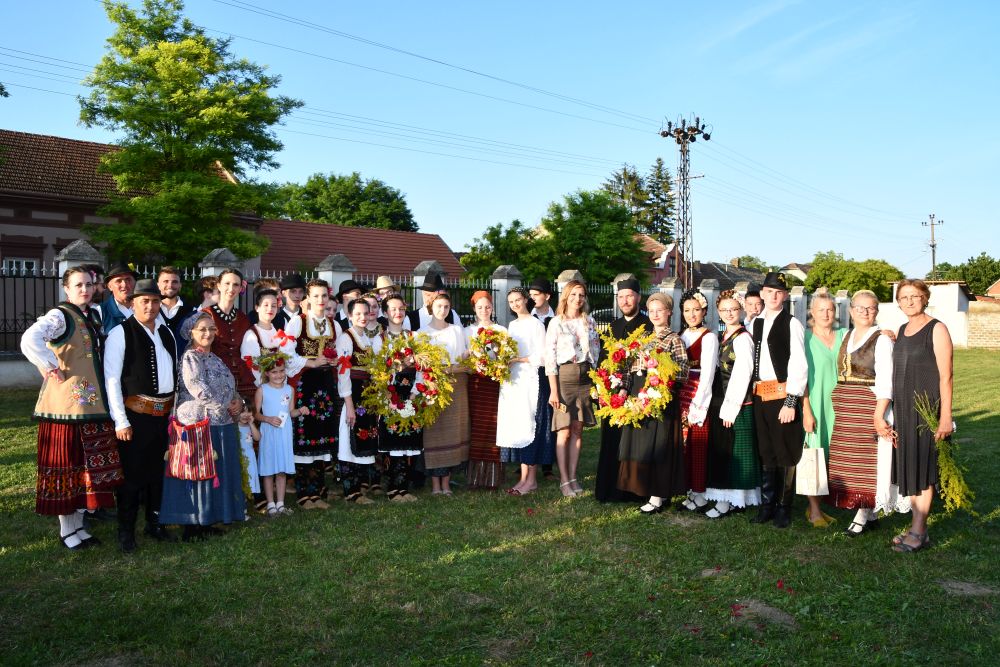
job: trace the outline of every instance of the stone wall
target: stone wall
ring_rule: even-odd
[[[968,347],[973,348],[979,348],[1000,349],[1000,302],[975,301],[969,304],[968,319]]]

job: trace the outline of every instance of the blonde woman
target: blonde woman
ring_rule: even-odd
[[[599,352],[599,338],[595,321],[588,313],[586,286],[581,281],[573,280],[567,283],[561,294],[555,315],[549,323],[546,335],[545,365],[550,387],[549,403],[553,409],[552,430],[557,432],[556,454],[560,472],[560,490],[564,496],[575,496],[584,493],[577,479],[577,467],[581,449],[583,427],[597,424],[591,404],[589,372],[596,364]]]

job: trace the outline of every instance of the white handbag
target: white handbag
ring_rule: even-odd
[[[797,495],[816,496],[824,496],[829,494],[827,471],[824,451],[821,447],[813,448],[807,447],[803,449],[801,458],[796,467],[796,491]]]

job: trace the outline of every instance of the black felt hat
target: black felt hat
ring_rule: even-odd
[[[136,297],[141,296],[155,297],[162,300],[162,295],[156,281],[153,279],[143,279],[136,282],[134,291],[126,298],[130,301]]]
[[[339,301],[343,294],[354,291],[364,292],[364,289],[360,284],[352,279],[348,279],[340,283],[336,297]]]
[[[131,275],[136,281],[140,277],[138,273],[125,264],[115,264],[105,275],[105,282],[110,281],[112,278],[124,275]]]
[[[531,282],[528,288],[530,290],[535,290],[550,295],[552,294],[552,286],[549,280],[542,278],[537,278]]]
[[[425,276],[422,285],[420,286],[420,290],[430,292],[436,292],[446,289],[441,275],[437,273],[430,273]]]
[[[785,277],[783,274],[776,272],[770,272],[766,274],[762,287],[763,288],[767,288],[778,289],[787,291],[788,288]]]
[[[302,275],[298,273],[291,273],[282,277],[279,283],[279,288],[282,290],[287,290],[299,288],[305,289],[306,283]]]

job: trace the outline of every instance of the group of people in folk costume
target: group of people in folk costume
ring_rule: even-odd
[[[952,343],[945,325],[926,314],[930,290],[921,280],[904,280],[897,285],[896,300],[907,321],[897,332],[880,330],[876,324],[879,302],[875,294],[866,290],[855,292],[850,303],[851,330],[836,329],[836,304],[826,292],[814,294],[810,306],[809,331],[785,307],[789,294],[783,275],[769,272],[761,288],[740,296],[725,290],[712,305],[697,289],[681,296],[683,331],[678,335],[668,326],[674,305],[670,297],[656,292],[647,299],[645,316],[639,309],[639,282],[630,279],[617,283],[617,302],[623,316],[611,324],[612,335],[622,341],[641,326],[655,334],[656,347],[669,353],[679,368],[674,386],[676,397],[659,419],[619,428],[603,423],[595,492],[598,501],[647,501],[638,509],[645,514],[659,514],[672,496],[684,496],[679,507],[716,520],[755,505],[752,523],[790,526],[795,492],[808,497],[805,519],[814,527],[828,528],[835,520],[822,510],[822,503],[856,512],[844,532],[853,538],[877,527],[880,513],[912,512],[911,527],[890,542],[897,552],[914,552],[928,545],[927,522],[938,474],[936,442],[949,437],[952,430]],[[928,428],[914,400],[921,396],[937,409],[937,427]],[[819,468],[809,484],[795,483],[801,460]],[[704,325],[708,307],[716,307],[722,331],[712,332]],[[643,383],[631,382],[632,392]]]
[[[331,473],[348,503],[364,505],[380,494],[395,502],[412,502],[428,476],[432,495],[452,495],[452,472],[465,465],[468,487],[492,489],[504,486],[504,464],[519,465],[519,477],[506,493],[526,496],[557,468],[563,496],[583,494],[578,468],[583,428],[596,425],[589,372],[605,360],[596,324],[588,312],[586,284],[577,280],[566,284],[553,308],[551,283],[542,279],[504,295],[513,318],[506,329],[495,323],[493,296],[484,290],[472,295],[475,323],[462,328],[440,275],[429,275],[420,290],[422,305],[409,310],[399,287],[384,275],[369,289],[349,279],[334,289],[321,279],[307,282],[298,274],[255,282],[249,317],[237,305],[247,285],[236,268],[199,280],[197,306],[180,299],[180,271],[164,266],[156,280],[142,280],[126,265],[105,272],[93,265],[70,268],[62,278],[65,301],[40,317],[22,336],[21,350],[45,378],[33,415],[39,421],[36,512],[59,517],[59,542],[73,551],[98,544],[83,519],[108,517],[107,508],[117,505],[118,543],[127,554],[137,549],[136,524],[143,508],[147,538],[174,541],[167,525],[182,525],[184,540],[200,540],[247,516],[247,495],[256,510],[272,518],[294,513],[284,502],[292,477],[298,509],[328,509]],[[877,512],[913,509],[912,527],[893,541],[896,551],[916,551],[929,543],[925,526],[936,478],[935,440],[949,436],[951,425],[951,344],[946,327],[924,313],[930,293],[921,281],[903,281],[896,297],[909,322],[893,336],[873,326],[879,303],[872,293],[857,292],[850,305],[854,327],[847,335],[833,328],[832,302],[814,295],[810,332],[782,306],[789,295],[781,274],[770,273],[759,291],[740,298],[727,291],[712,305],[695,289],[682,296],[683,332],[671,331],[672,299],[658,292],[649,296],[641,313],[641,287],[634,278],[617,283],[617,303],[623,315],[610,326],[619,340],[643,326],[677,366],[672,399],[662,415],[619,428],[603,424],[594,495],[598,501],[636,501],[644,514],[660,513],[673,496],[685,496],[680,506],[715,519],[758,505],[753,522],[789,526],[797,465],[805,447],[820,449],[829,468],[829,503],[858,511],[847,531],[856,536],[877,525]],[[433,423],[405,432],[387,429],[381,415],[361,405],[371,376],[363,361],[383,346],[420,332],[446,353],[453,400]],[[504,331],[517,345],[508,376],[500,383],[468,370],[469,342],[487,330]],[[208,479],[179,478],[171,473],[167,446],[180,435],[209,439],[214,471]],[[916,420],[912,394],[923,389],[940,402],[940,428],[929,434]],[[832,523],[812,496],[806,518],[817,527]],[[708,307],[716,307],[725,330],[717,333],[704,326]],[[397,389],[408,392],[415,378],[402,374]]]

